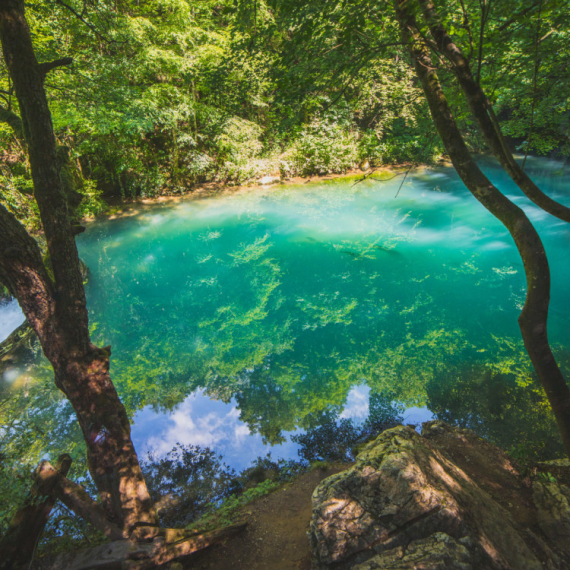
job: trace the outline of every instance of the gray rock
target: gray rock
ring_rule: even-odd
[[[426,539],[412,541],[405,547],[400,547],[389,550],[353,567],[354,570],[414,570],[418,568],[424,568],[432,570],[476,570],[472,563],[470,554],[467,548],[454,539],[444,533],[436,533]]]
[[[384,432],[362,450],[353,467],[322,482],[313,493],[313,515],[310,527],[310,534],[314,565],[320,569],[416,569],[538,570],[546,568],[529,547],[523,531],[504,508],[431,442],[408,427],[400,426]],[[432,434],[438,427],[453,430],[441,422],[431,422]]]
[[[545,535],[555,544],[558,549],[562,550],[566,555],[570,556],[570,490],[566,485],[560,484],[556,481],[541,481],[535,480],[533,483],[533,499],[538,511],[538,524]]]

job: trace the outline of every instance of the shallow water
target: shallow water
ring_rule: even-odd
[[[418,423],[435,416],[470,427],[508,448],[541,439],[554,449],[558,446],[556,431],[523,349],[516,321],[526,294],[523,266],[506,230],[472,198],[451,168],[412,172],[397,193],[403,177],[386,180],[340,180],[266,189],[144,208],[137,216],[93,223],[78,239],[79,253],[91,271],[87,291],[93,341],[113,347],[111,375],[133,419],[133,438],[139,452],[151,448],[161,455],[180,442],[213,447],[232,467],[241,468],[269,450],[274,457],[296,458],[299,447],[290,436],[316,429],[324,420],[348,418],[361,424],[372,410],[391,406],[406,422]],[[553,281],[549,336],[568,376],[570,347],[570,227],[531,205],[491,162],[484,162],[486,172],[535,221],[549,254]],[[569,172],[553,161],[533,159],[529,170],[537,182],[556,199],[570,205]]]

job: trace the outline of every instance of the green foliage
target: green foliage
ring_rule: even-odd
[[[58,3],[31,0],[25,4],[39,62],[71,55],[74,65],[51,72],[45,80],[58,143],[70,152],[61,174],[84,196],[76,215],[90,218],[105,212],[107,199],[145,197],[182,192],[210,179],[237,184],[280,171],[283,176],[315,175],[346,171],[360,164],[431,163],[443,153],[423,96],[400,41],[391,4],[367,0],[259,0],[255,2],[222,0],[66,1],[84,21]],[[338,416],[351,386],[366,379],[374,398],[393,389],[393,399],[409,405],[427,403],[441,419],[481,431],[502,446],[517,438],[513,453],[519,457],[544,457],[559,450],[549,407],[530,370],[523,346],[508,336],[467,341],[463,326],[450,327],[422,288],[423,275],[397,286],[404,292],[401,305],[378,298],[374,275],[360,286],[358,297],[327,289],[328,282],[314,277],[309,294],[286,296],[282,284],[287,268],[271,257],[275,243],[263,231],[221,257],[216,249],[217,232],[208,229],[184,294],[195,299],[193,330],[187,318],[166,307],[176,332],[164,342],[163,333],[152,330],[146,308],[135,291],[116,311],[123,329],[127,323],[137,341],[113,355],[113,376],[131,414],[146,405],[170,409],[196,389],[228,403],[235,397],[243,421],[266,442],[281,443],[284,431],[306,430],[298,439],[304,458],[350,459],[353,446],[382,426],[365,424],[363,431]],[[482,21],[479,2],[452,0],[437,6],[454,40],[468,54],[506,134],[521,151],[569,154],[570,10],[563,0],[529,4],[523,0],[493,2],[492,18]],[[12,385],[0,385],[0,531],[26,492],[29,474],[45,453],[53,460],[62,450],[74,455],[73,477],[85,476],[84,445],[72,412],[55,388],[45,361],[39,360]],[[203,514],[226,500],[216,516],[229,520],[238,506],[278,486],[280,478],[269,478],[231,500],[227,495],[234,484],[243,490],[248,484],[228,471],[210,450],[178,448],[165,458],[148,458],[147,471],[154,495],[184,492],[188,498],[170,520],[186,522],[187,510]],[[6,121],[0,124],[0,201],[35,233],[41,230],[24,143]],[[379,226],[356,242],[340,239],[326,250],[355,265],[392,252],[404,237],[381,229],[399,222],[378,216]],[[472,150],[485,150],[469,112],[443,62],[440,73],[462,132]],[[51,540],[65,533],[85,543],[98,539],[60,511],[47,533]],[[18,105],[4,65],[0,63],[0,107],[18,116]],[[315,332],[315,349],[291,365],[286,357]],[[359,338],[358,319],[376,319],[380,325],[374,338]],[[406,333],[399,337],[384,324],[389,310],[405,320]],[[92,322],[93,339],[103,344],[118,331]],[[342,358],[323,349],[328,334],[348,349]],[[306,197],[304,216],[320,220],[322,205]],[[262,218],[255,203],[242,206],[238,213],[253,220]],[[118,280],[109,280],[109,295],[121,299],[125,293]],[[470,259],[455,271],[478,274],[476,260]],[[139,268],[144,286],[157,277],[151,269]],[[327,207],[342,209],[346,203],[331,195]],[[294,305],[303,317],[293,321],[288,313]],[[153,309],[165,310],[162,292]],[[537,425],[534,435],[522,428]],[[234,281],[244,284],[236,294]]]
[[[28,231],[35,233],[39,230],[40,226],[39,209],[33,197],[33,185],[30,177],[20,174],[13,174],[12,169],[6,168],[1,170],[0,179],[0,202],[20,220],[23,222]],[[19,168],[13,169],[17,172]]]
[[[80,193],[84,196],[77,211],[80,218],[92,218],[104,213],[107,211],[108,206],[102,198],[102,191],[98,189],[95,182],[91,180],[85,180],[82,187],[80,189]]]
[[[221,132],[214,139],[218,155],[219,177],[226,182],[232,181],[238,183],[253,178],[258,172],[258,159],[262,150],[262,144],[260,140],[261,127],[253,122],[232,116],[221,125]]]
[[[298,136],[291,146],[282,156],[280,167],[282,175],[286,177],[298,175],[304,176],[313,175],[320,175],[330,173],[341,173],[357,166],[358,160],[358,145],[355,134],[341,125],[330,120],[315,118],[309,125],[301,130]]]
[[[280,170],[283,176],[341,173],[367,160],[371,165],[433,162],[443,153],[423,97],[399,37],[392,6],[367,0],[335,1],[259,0],[255,2],[176,0],[84,3],[70,0],[68,5],[83,17],[83,22],[61,4],[28,2],[27,12],[40,62],[71,55],[74,65],[50,73],[46,85],[58,140],[69,148],[84,181],[93,181],[103,198],[113,196],[129,198],[182,192],[210,179],[239,184]],[[472,66],[495,105],[504,130],[524,152],[568,152],[568,103],[566,62],[570,53],[570,13],[562,0],[526,7],[524,2],[495,2],[482,30],[479,4],[454,0],[437,7],[452,37],[472,59]],[[0,124],[0,146],[4,152],[1,199],[32,228],[39,229],[30,194],[30,179],[22,147],[6,121]],[[442,68],[441,75],[468,145],[476,151],[485,150],[465,103]],[[4,110],[18,114],[17,102],[3,66],[0,71]],[[92,190],[79,213],[91,217],[103,209]]]
[[[16,380],[11,384],[4,378],[10,378],[12,374],[17,374],[19,370],[2,370],[0,385],[0,417],[2,425],[0,432],[0,535],[4,532],[15,510],[20,507],[30,488],[31,482],[31,474],[43,457],[55,462],[61,453],[69,453],[73,459],[70,477],[84,476],[86,470],[84,442],[70,405],[54,384],[51,370],[44,361],[40,366],[34,367],[34,378],[30,377],[29,373],[20,371]],[[36,354],[40,347],[35,346]]]

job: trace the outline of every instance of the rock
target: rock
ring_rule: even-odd
[[[543,481],[535,480],[533,483],[533,498],[538,510],[538,524],[545,535],[561,550],[570,558],[570,490],[566,485],[560,484],[556,480],[548,481]]]
[[[362,450],[352,468],[322,481],[313,494],[313,513],[310,529],[311,549],[316,568],[336,570],[413,569],[533,570],[567,568],[567,553],[559,541],[570,539],[570,529],[562,528],[561,535],[553,538],[536,524],[538,511],[532,501],[531,488],[523,483],[505,454],[470,431],[457,429],[438,421],[425,423],[422,437],[409,427],[399,426],[384,432]],[[536,493],[543,492],[543,512],[566,514],[561,496],[554,499],[537,487]],[[533,527],[529,535],[526,523]],[[548,524],[545,520],[549,532],[555,532]]]
[[[431,570],[476,570],[471,562],[468,549],[457,541],[444,533],[435,533],[428,538],[410,542],[406,547],[399,547],[387,551],[353,567],[354,570],[414,570],[418,568],[425,568]]]
[[[265,176],[261,178],[260,178],[258,182],[262,185],[267,185],[276,183],[280,181],[280,178],[277,176]]]
[[[370,163],[366,160],[364,160],[359,166],[362,171],[368,171],[370,168]]]
[[[558,482],[570,487],[570,459],[564,458],[541,462],[537,464],[537,472],[546,474],[550,477],[554,477]]]

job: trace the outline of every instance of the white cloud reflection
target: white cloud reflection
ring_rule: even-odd
[[[222,455],[225,462],[237,470],[245,469],[258,457],[271,452],[273,458],[298,459],[297,451],[298,446],[290,441],[288,437],[285,443],[274,446],[265,445],[259,433],[251,433],[247,425],[239,419],[239,411],[234,401],[227,403],[211,399],[200,389],[189,396],[171,412],[156,412],[151,407],[147,407],[137,413],[133,422],[132,437],[138,451],[143,453],[150,449],[157,455],[164,455],[179,443],[185,445],[196,445],[209,448]]]
[[[356,424],[360,424],[365,421],[369,414],[369,402],[370,388],[365,384],[351,387],[347,397],[347,402],[345,408],[338,418],[343,419],[350,419]]]

